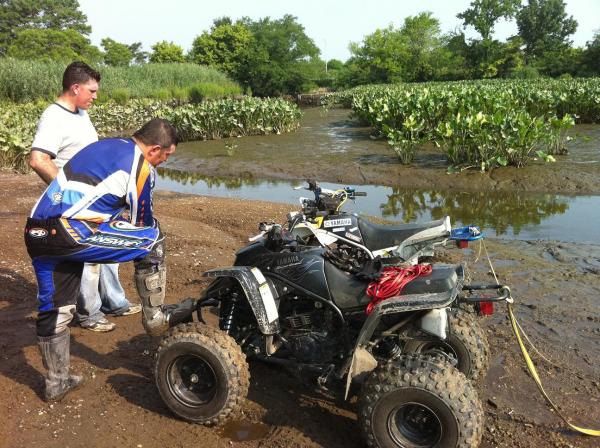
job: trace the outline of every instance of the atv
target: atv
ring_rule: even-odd
[[[484,375],[488,365],[488,344],[483,331],[471,313],[462,310],[461,303],[505,300],[506,293],[502,286],[464,286],[464,266],[435,264],[429,275],[418,277],[406,285],[400,294],[379,302],[369,315],[365,312],[372,298],[365,293],[368,282],[337,267],[328,260],[325,248],[303,245],[281,226],[273,226],[263,237],[238,251],[234,266],[207,271],[203,275],[213,280],[195,304],[198,322],[183,323],[173,327],[160,343],[156,356],[155,377],[160,395],[171,411],[185,420],[207,425],[221,424],[239,411],[249,388],[248,360],[257,360],[287,367],[315,385],[346,397],[359,395],[359,424],[368,446],[389,447],[471,447],[479,444],[483,429],[483,411],[474,384]],[[218,329],[205,324],[202,311],[211,309],[219,316]],[[495,297],[478,297],[477,290],[496,288]]]
[[[470,242],[484,237],[479,228],[475,226],[467,226],[452,228],[449,217],[428,222],[388,225],[377,224],[359,215],[343,211],[342,207],[347,201],[368,195],[349,186],[335,191],[323,188],[315,180],[309,180],[306,187],[296,187],[305,189],[315,194],[313,199],[300,197],[301,211],[289,213],[287,219],[288,230],[297,238],[311,245],[320,245],[336,252],[341,258],[359,263],[378,258],[390,258],[397,261],[414,264],[424,257],[433,257],[437,248],[445,246],[451,241],[461,248],[466,248]]]

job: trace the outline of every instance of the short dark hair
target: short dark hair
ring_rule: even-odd
[[[80,61],[76,61],[67,66],[63,74],[62,84],[63,92],[66,92],[72,85],[85,83],[92,79],[100,83],[101,77],[100,73],[85,63]]]
[[[153,118],[142,126],[142,127],[133,134],[134,137],[147,145],[160,145],[162,148],[167,149],[171,147],[171,145],[178,145],[178,140],[176,130],[173,125],[171,125],[169,121],[159,118]]]

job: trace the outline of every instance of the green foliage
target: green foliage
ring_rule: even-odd
[[[600,74],[600,31],[597,31],[594,36],[592,40],[587,42],[586,47],[582,55],[582,72],[587,75],[596,75]]]
[[[474,27],[484,40],[490,39],[495,24],[500,18],[504,18],[508,19],[514,16],[521,2],[520,0],[473,0],[468,9],[456,16],[462,19],[465,27],[470,25]]]
[[[173,43],[173,42],[162,41],[158,42],[151,47],[153,51],[150,56],[149,60],[153,63],[182,63],[186,61],[183,54],[183,50],[180,46]]]
[[[111,93],[111,97],[116,103],[120,104],[124,104],[128,102],[131,96],[131,94],[129,90],[124,88],[119,88],[115,90]]]
[[[227,84],[205,83],[198,83],[191,87],[189,91],[189,100],[193,103],[198,103],[210,99],[214,99],[243,94],[240,86],[233,83]]]
[[[528,4],[523,6],[516,15],[519,34],[525,44],[525,53],[528,59],[533,59],[541,57],[546,51],[557,51],[567,48],[571,43],[569,37],[577,30],[577,22],[572,16],[568,17],[565,11],[565,5],[563,0],[528,0]]]
[[[296,105],[280,99],[262,99],[246,97],[240,100],[228,99],[178,106],[172,101],[167,102],[146,99],[129,101],[125,104],[119,104],[112,101],[94,106],[89,110],[90,117],[100,136],[127,135],[153,117],[162,117],[168,119],[176,128],[181,141],[203,139],[211,139],[249,135],[279,133],[293,131],[298,127],[301,113]],[[35,133],[38,120],[47,103],[40,102],[26,104],[0,103],[0,166],[23,170],[27,170],[27,159]]]
[[[218,70],[193,64],[146,64],[127,67],[101,67],[102,79],[99,92],[100,101],[105,101],[116,96],[113,92],[125,89],[131,98],[154,98],[166,100],[175,98],[183,102],[187,101],[190,86],[203,82],[227,86],[227,95],[237,92],[240,87],[233,84],[231,80]],[[60,92],[61,80],[65,67],[65,63],[51,62],[23,61],[10,58],[0,58],[0,101],[7,100],[18,102],[30,101],[38,99],[53,100]],[[124,93],[120,92],[116,94],[121,100]]]
[[[575,123],[575,116],[579,122],[600,123],[600,78],[587,79],[524,81],[489,81],[413,84],[400,84],[385,86],[365,86],[333,94],[325,98],[328,105],[338,104],[352,108],[355,115],[372,126],[386,138],[403,163],[410,163],[419,147],[428,141],[433,142],[444,150],[451,166],[470,167],[486,170],[505,165],[523,166],[535,157],[552,162],[553,155],[565,153],[568,139],[567,132]]]
[[[370,83],[390,83],[402,81],[424,81],[448,77],[451,70],[447,68],[453,64],[453,55],[443,46],[446,42],[440,31],[439,21],[429,13],[422,13],[416,16],[410,16],[406,18],[402,27],[397,29],[391,25],[384,29],[379,29],[364,38],[362,44],[354,43],[350,44],[350,49],[352,56],[339,75],[339,85],[352,85]]]
[[[188,58],[192,62],[199,64],[214,66],[218,68],[233,77],[238,77],[240,74],[240,68],[243,61],[250,56],[248,47],[253,37],[251,32],[243,23],[239,22],[232,24],[230,19],[225,18],[215,20],[210,32],[204,32],[194,40]]]
[[[104,49],[104,62],[110,66],[128,66],[133,58],[134,55],[130,47],[125,44],[117,42],[110,38],[103,38],[101,44]]]
[[[91,45],[89,39],[76,31],[69,29],[64,31],[52,29],[25,29],[19,32],[9,46],[7,52],[7,56],[24,60],[57,61],[68,63],[74,60],[82,60],[92,64],[98,62],[102,59],[101,52],[95,46]]]
[[[272,98],[262,99],[245,97],[240,100],[225,99],[216,101],[208,101],[198,104],[190,104],[174,109],[164,116],[177,128],[179,137],[185,140],[197,140],[212,139],[239,136],[289,132],[296,129],[299,125],[301,113],[296,105],[278,98]]]
[[[0,166],[12,168],[21,171],[25,171],[28,167],[27,160],[31,147],[37,126],[37,122],[47,104],[40,102],[36,102],[17,106],[9,103],[0,103]]]
[[[128,46],[132,54],[134,64],[142,64],[146,63],[150,53],[144,51],[141,49],[142,45],[141,42],[136,42]]]
[[[50,30],[61,31],[72,30],[79,34],[87,35],[91,32],[91,28],[87,23],[87,18],[79,9],[79,2],[75,0],[1,0],[0,5],[0,56],[5,55],[9,46],[21,31],[28,29]]]
[[[274,96],[300,92],[312,84],[310,66],[305,62],[318,57],[319,51],[313,41],[305,34],[303,26],[298,23],[296,18],[286,14],[282,19],[274,20],[267,18],[254,21],[246,17],[234,23],[227,17],[215,21],[211,31],[196,38],[189,56],[192,61],[221,67],[245,88],[249,88],[256,96]]]

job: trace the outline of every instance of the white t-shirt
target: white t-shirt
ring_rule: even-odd
[[[53,103],[45,110],[40,119],[35,137],[31,148],[50,155],[53,159],[54,164],[60,169],[78,152],[86,146],[98,140],[98,135],[86,111],[81,109],[76,112],[71,111],[56,103]]]

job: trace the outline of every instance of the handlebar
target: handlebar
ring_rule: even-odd
[[[506,285],[500,285],[492,284],[490,285],[467,285],[463,286],[463,291],[468,291],[468,292],[484,290],[494,289],[499,291],[496,296],[460,296],[459,299],[461,301],[470,303],[487,302],[499,302],[508,300],[511,296],[510,288]]]

